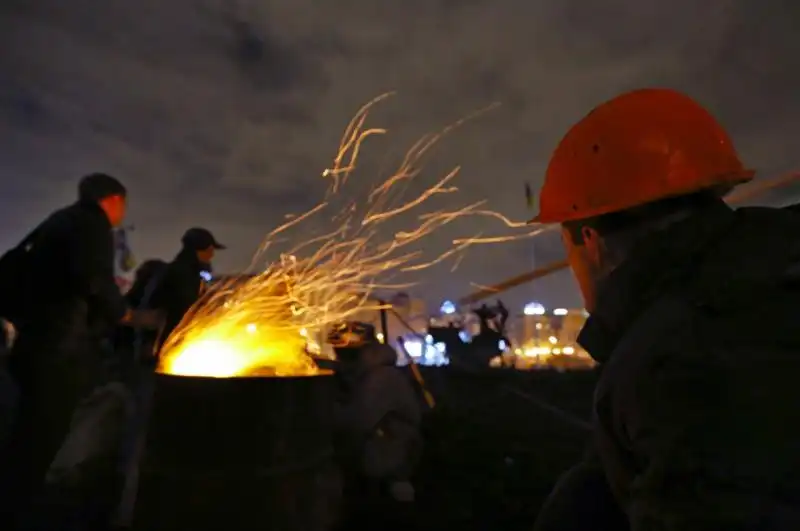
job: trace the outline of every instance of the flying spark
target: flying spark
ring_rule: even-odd
[[[431,202],[437,197],[454,194],[457,189],[451,184],[460,169],[454,168],[425,191],[410,199],[397,201],[396,187],[419,177],[423,158],[440,139],[466,121],[492,109],[493,105],[420,140],[412,146],[396,171],[361,202],[352,201],[346,207],[334,212],[335,228],[295,245],[260,272],[213,287],[185,318],[163,347],[159,372],[189,376],[224,377],[262,376],[311,376],[321,373],[313,359],[321,350],[314,338],[321,338],[330,326],[382,307],[371,295],[376,290],[409,288],[409,283],[391,282],[396,273],[424,270],[462,252],[469,246],[490,240],[483,238],[463,238],[433,259],[427,259],[414,247],[434,232],[466,216],[480,216],[501,221],[508,229],[524,226],[486,209],[483,201],[448,211],[431,211]],[[359,110],[346,128],[332,166],[321,173],[330,183],[323,201],[303,214],[292,216],[266,236],[251,264],[251,269],[290,229],[300,230],[312,219],[334,208],[334,196],[342,191],[357,165],[363,142],[370,136],[387,133],[385,129],[366,127],[366,121],[373,106],[389,97],[390,92],[374,99]],[[392,231],[391,237],[381,238],[379,230],[391,219],[395,224],[400,215],[412,215],[414,220],[408,230]]]

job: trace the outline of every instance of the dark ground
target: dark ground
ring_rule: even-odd
[[[468,375],[448,369],[422,369],[427,383],[436,396],[438,406],[427,421],[425,457],[417,481],[421,529],[452,529],[481,531],[531,529],[539,508],[559,475],[582,457],[588,438],[588,433],[534,404],[532,400],[538,399],[588,421],[596,373],[583,371],[559,373],[554,371],[523,372],[499,370],[486,371],[480,375]],[[527,394],[527,399],[513,393],[515,389]]]
[[[589,433],[535,404],[539,399],[583,420],[588,420],[596,372],[581,371],[560,373],[553,371],[522,372],[499,369],[470,374],[447,368],[422,368],[422,372],[438,406],[428,415],[425,426],[426,444],[424,456],[416,482],[418,506],[416,518],[418,529],[435,530],[457,529],[461,531],[530,530],[539,508],[560,474],[581,458]],[[8,397],[0,396],[0,419],[5,416]],[[0,395],[8,393],[7,382],[0,382]]]

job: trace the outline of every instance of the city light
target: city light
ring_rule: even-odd
[[[423,348],[424,344],[418,340],[411,339],[404,342],[403,346],[406,352],[413,358],[418,358],[422,356],[423,352]]]
[[[418,338],[408,338],[402,343],[405,350],[415,363],[422,365],[435,366],[447,365],[449,362],[446,355],[446,345],[442,343],[437,343],[433,344],[426,341],[422,341]]]
[[[550,355],[552,352],[549,347],[529,347],[524,349],[524,355],[528,357],[533,357]]]
[[[525,307],[525,314],[534,317],[521,319],[521,328],[511,331],[516,336],[512,339],[519,347],[508,353],[514,358],[510,362],[515,368],[523,370],[543,369],[568,370],[589,369],[596,365],[594,361],[575,341],[578,331],[583,326],[581,309],[551,308],[545,311],[542,305],[534,302]]]
[[[532,302],[527,304],[526,304],[523,311],[525,315],[544,315],[546,311],[545,307],[541,304],[536,302]]]
[[[445,300],[442,304],[440,308],[440,312],[443,314],[448,315],[452,314],[456,312],[456,307],[454,303],[448,300]]]

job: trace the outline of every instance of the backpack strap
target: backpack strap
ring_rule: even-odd
[[[148,309],[148,306],[152,297],[161,284],[167,273],[167,268],[165,267],[148,281],[145,287],[143,295],[136,309]],[[136,327],[134,330],[135,334],[134,339],[134,359],[139,360],[143,360],[143,354],[142,349],[144,341],[143,338],[142,328]],[[162,333],[159,330],[159,335]]]
[[[18,250],[28,252],[33,244],[41,233],[44,223],[42,223],[33,230],[20,241],[12,250]]]

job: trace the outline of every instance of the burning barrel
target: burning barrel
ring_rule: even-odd
[[[237,529],[315,530],[327,528],[337,493],[331,447],[331,408],[335,386],[330,372],[316,376],[210,378],[158,374],[143,459],[141,464],[134,520],[135,530],[214,530]]]

